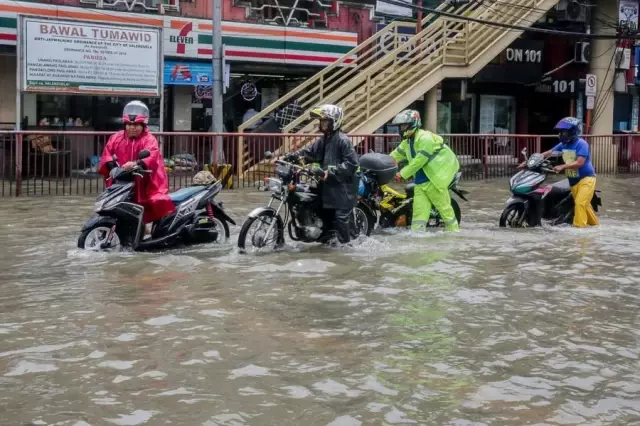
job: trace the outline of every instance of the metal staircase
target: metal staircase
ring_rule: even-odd
[[[558,0],[487,0],[473,1],[457,7],[444,3],[437,10],[457,15],[452,17],[429,14],[423,19],[424,29],[404,43],[400,41],[398,27],[416,24],[395,21],[335,62],[241,125],[240,132],[258,120],[277,113],[295,101],[301,113],[283,123],[282,133],[312,133],[317,130],[308,113],[311,108],[322,103],[337,104],[345,109],[344,130],[350,133],[371,133],[379,128],[445,78],[471,78],[520,36],[523,31],[471,21],[467,18],[526,27],[531,26],[557,4]],[[257,165],[255,160],[249,156],[245,147],[241,144],[242,159],[238,158],[240,173],[254,169]],[[291,138],[283,137],[283,145],[279,151],[291,150]],[[297,147],[312,141],[311,137],[296,137]]]

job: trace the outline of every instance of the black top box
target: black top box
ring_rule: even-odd
[[[398,168],[391,156],[385,154],[375,153],[368,153],[361,156],[359,162],[360,170],[370,178],[374,179],[379,185],[384,185],[390,182],[394,177],[398,170]]]

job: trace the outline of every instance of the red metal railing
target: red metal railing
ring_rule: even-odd
[[[98,132],[68,132],[36,131],[20,132],[0,131],[0,196],[39,195],[72,195],[97,194],[104,189],[103,179],[95,171],[97,162],[110,134]],[[166,161],[171,190],[190,185],[192,176],[198,171],[213,164],[227,164],[226,168],[217,167],[214,171],[233,178],[233,186],[253,186],[272,174],[273,168],[260,164],[265,152],[280,149],[286,141],[295,149],[308,140],[310,135],[185,133],[156,134]],[[522,158],[520,153],[525,146],[530,153],[551,149],[557,140],[554,136],[493,134],[487,135],[442,135],[459,157],[464,179],[487,179],[511,175]],[[623,173],[640,174],[640,135],[605,135],[601,136],[584,136],[591,146],[592,161],[599,175]],[[372,151],[389,153],[400,141],[397,135],[379,134],[349,135],[357,144],[356,151],[361,154]]]

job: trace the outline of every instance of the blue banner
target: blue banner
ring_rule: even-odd
[[[212,64],[208,63],[188,61],[165,60],[164,65],[164,85],[170,85],[211,86],[213,77]]]

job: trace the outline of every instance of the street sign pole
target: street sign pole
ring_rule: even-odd
[[[585,85],[586,107],[585,134],[589,134],[591,126],[591,112],[595,107],[595,99],[597,92],[597,76],[594,74],[586,74]]]

